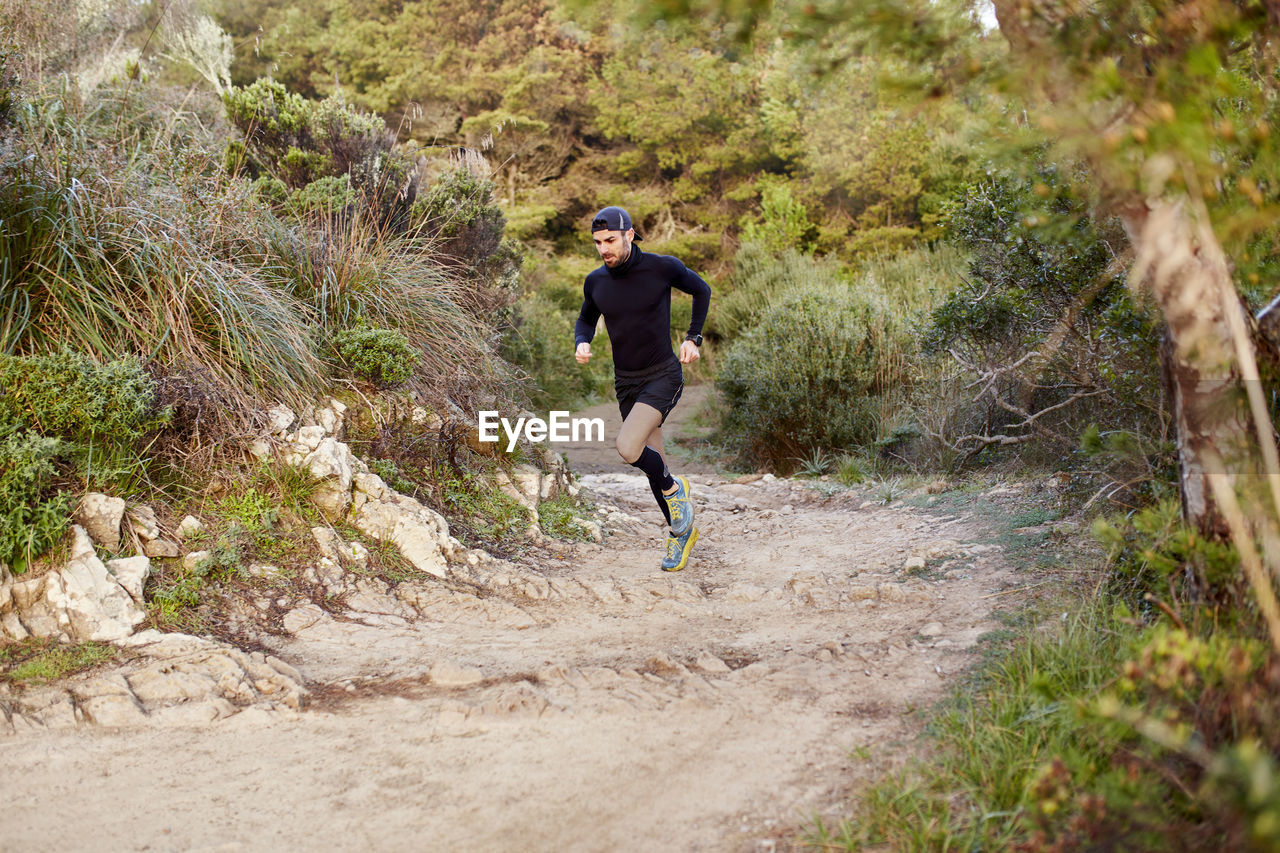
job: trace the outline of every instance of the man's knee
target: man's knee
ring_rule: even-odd
[[[643,451],[644,445],[643,441],[629,440],[619,435],[615,443],[616,449],[622,460],[628,464],[632,464],[638,460]]]

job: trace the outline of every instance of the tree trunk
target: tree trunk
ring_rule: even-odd
[[[1161,350],[1162,365],[1177,433],[1180,487],[1184,518],[1207,535],[1219,538],[1227,536],[1227,526],[1216,505],[1209,480],[1218,457],[1225,472],[1235,477],[1259,475],[1263,469],[1243,386],[1227,311],[1245,311],[1237,295],[1223,254],[1209,228],[1196,226],[1182,201],[1160,200],[1134,206],[1121,215],[1135,252],[1134,283],[1153,296],[1166,321],[1166,338]]]

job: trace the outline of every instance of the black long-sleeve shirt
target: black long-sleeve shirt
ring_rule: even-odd
[[[704,280],[673,256],[645,253],[633,244],[627,259],[616,267],[601,266],[587,275],[584,284],[584,301],[575,325],[575,345],[593,340],[597,320],[603,314],[612,346],[615,370],[627,372],[643,371],[669,361],[677,360],[670,341],[670,304],[672,286],[693,296],[692,316],[688,333],[700,335],[709,307],[711,290]]]

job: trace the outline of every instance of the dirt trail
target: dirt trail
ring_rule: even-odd
[[[304,674],[313,690],[311,708],[293,717],[248,711],[209,726],[107,730],[83,728],[3,738],[0,850],[757,850],[781,848],[814,815],[839,816],[848,793],[872,763],[905,753],[919,726],[908,710],[930,704],[971,660],[966,651],[986,629],[994,594],[1015,580],[992,545],[973,545],[988,534],[977,520],[899,507],[866,506],[863,492],[827,498],[805,485],[771,478],[732,484],[705,468],[688,465],[702,537],[685,572],[670,576],[657,571],[663,542],[659,515],[643,479],[609,460],[607,447],[569,450],[582,483],[612,516],[606,543],[540,550],[522,563],[435,588],[418,605],[421,616],[363,611],[301,628],[272,649]],[[924,569],[903,571],[911,556],[926,558]]]

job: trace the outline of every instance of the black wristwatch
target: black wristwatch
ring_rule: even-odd
[[[687,334],[684,340],[694,343],[696,347],[701,347],[703,343],[703,336],[700,334]]]

